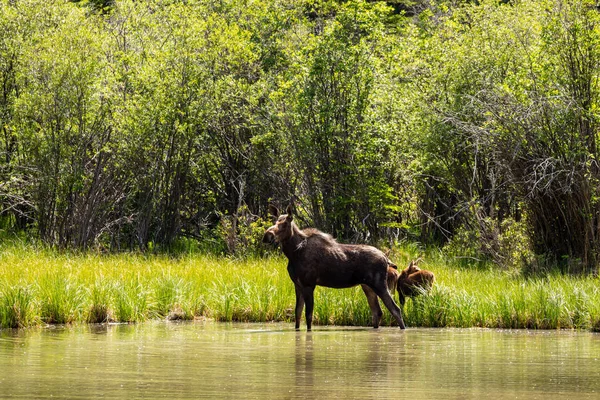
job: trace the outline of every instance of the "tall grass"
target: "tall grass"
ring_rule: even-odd
[[[71,254],[60,254],[47,250],[15,245],[0,252],[0,328],[19,328],[38,325],[86,322],[138,322],[150,319],[183,319],[208,318],[224,321],[293,321],[295,298],[293,286],[286,271],[287,260],[282,257],[240,260],[200,255],[172,258],[166,256]],[[436,283],[430,293],[407,301],[403,311],[406,324],[410,327],[473,327],[551,329],[562,328],[600,331],[600,291],[597,277],[570,277],[557,274],[527,279],[492,269],[470,269],[463,266],[449,264],[440,256],[433,255],[426,258],[424,267],[436,273]],[[340,290],[317,287],[315,294],[314,324],[371,325],[371,316],[364,294],[359,287]],[[413,251],[405,250],[392,253],[392,258],[400,265],[406,265]],[[390,314],[384,309],[383,325],[395,325]]]
[[[32,311],[32,297],[28,288],[20,286],[13,287],[4,287],[2,292],[0,294],[0,327],[11,328],[19,328],[26,327],[33,324],[35,317]]]

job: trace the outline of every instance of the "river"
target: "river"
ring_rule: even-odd
[[[314,332],[294,331],[292,324],[271,323],[263,324],[219,323],[207,321],[186,323],[152,322],[135,325],[97,325],[0,331],[0,398],[145,398],[189,398],[282,399],[305,398],[332,399],[374,399],[397,398],[424,399],[497,399],[600,398],[600,335],[587,332],[559,331],[510,331],[471,329],[424,329],[412,328],[402,331],[397,328],[314,327]]]

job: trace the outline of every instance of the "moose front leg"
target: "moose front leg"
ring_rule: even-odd
[[[382,300],[384,304],[388,309],[394,317],[398,323],[398,324],[401,329],[405,329],[405,324],[403,320],[402,313],[399,307],[397,306],[386,287],[382,285],[382,286],[371,287],[375,292]]]
[[[295,329],[299,331],[300,327],[302,313],[305,303],[302,291],[302,288],[297,284],[295,284],[296,303],[295,308]]]
[[[314,292],[315,286],[311,287],[303,287],[302,292],[303,296],[306,307],[305,314],[307,326],[307,331],[311,331],[313,314],[314,300]]]

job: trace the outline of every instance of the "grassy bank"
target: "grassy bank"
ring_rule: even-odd
[[[105,256],[95,255],[68,255],[16,246],[0,251],[0,328],[23,327],[57,323],[134,322],[163,318],[178,319],[211,318],[221,321],[293,321],[294,290],[285,268],[288,260],[278,257],[262,259],[238,260],[201,255],[178,258],[126,254]],[[457,268],[446,265],[443,259],[432,256],[424,266],[436,273],[437,282],[430,295],[407,301],[403,314],[408,327],[471,327],[553,329],[558,328],[600,330],[600,292],[597,278],[554,275],[532,279],[516,278],[500,271]],[[370,313],[364,296],[360,288],[340,290],[317,288],[315,300],[315,324],[370,325]],[[392,258],[400,265],[406,264],[410,255],[399,250]],[[392,324],[390,314],[384,311],[384,324]]]

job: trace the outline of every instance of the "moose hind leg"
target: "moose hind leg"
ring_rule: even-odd
[[[366,285],[361,285],[362,288],[367,298],[368,303],[372,313],[372,322],[374,329],[378,328],[382,318],[383,314],[376,294],[371,288]]]
[[[405,325],[403,319],[401,310],[398,306],[394,301],[389,292],[385,286],[381,287],[376,287],[372,288],[375,292],[382,300],[384,304],[394,317],[398,323],[398,324],[401,329],[405,329]]]

